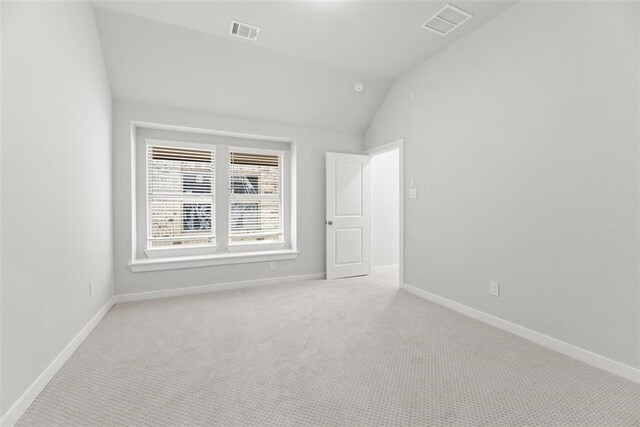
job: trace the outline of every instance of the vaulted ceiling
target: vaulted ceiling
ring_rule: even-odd
[[[391,83],[401,74],[489,20],[510,6],[514,2],[458,2],[454,4],[473,14],[473,18],[444,38],[419,27],[447,2],[335,2],[184,2],[95,2],[96,15],[111,85],[116,98],[144,101],[322,128],[362,133],[375,114]],[[233,19],[260,27],[260,35],[256,41],[239,40],[228,35],[230,23]],[[366,81],[366,91],[357,94],[353,86],[360,81]]]

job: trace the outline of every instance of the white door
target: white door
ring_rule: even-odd
[[[369,274],[370,270],[370,238],[369,225],[370,215],[369,208],[370,200],[369,177],[369,156],[338,153],[326,153],[326,274],[328,279],[332,279]]]

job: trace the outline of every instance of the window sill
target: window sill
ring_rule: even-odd
[[[296,250],[288,249],[283,250],[263,251],[249,252],[229,253],[213,255],[172,257],[173,258],[160,258],[141,260],[135,260],[128,265],[129,269],[134,272],[140,272],[191,268],[248,263],[275,261],[296,259],[300,253]]]

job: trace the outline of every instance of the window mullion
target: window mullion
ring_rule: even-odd
[[[230,186],[229,179],[229,153],[228,146],[219,145],[216,160],[216,214],[217,236],[218,247],[221,247],[221,244],[228,245],[229,239],[229,190]]]

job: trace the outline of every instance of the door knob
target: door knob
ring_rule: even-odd
[[[333,225],[333,221],[328,220],[327,222],[326,220],[326,224],[329,225]]]

